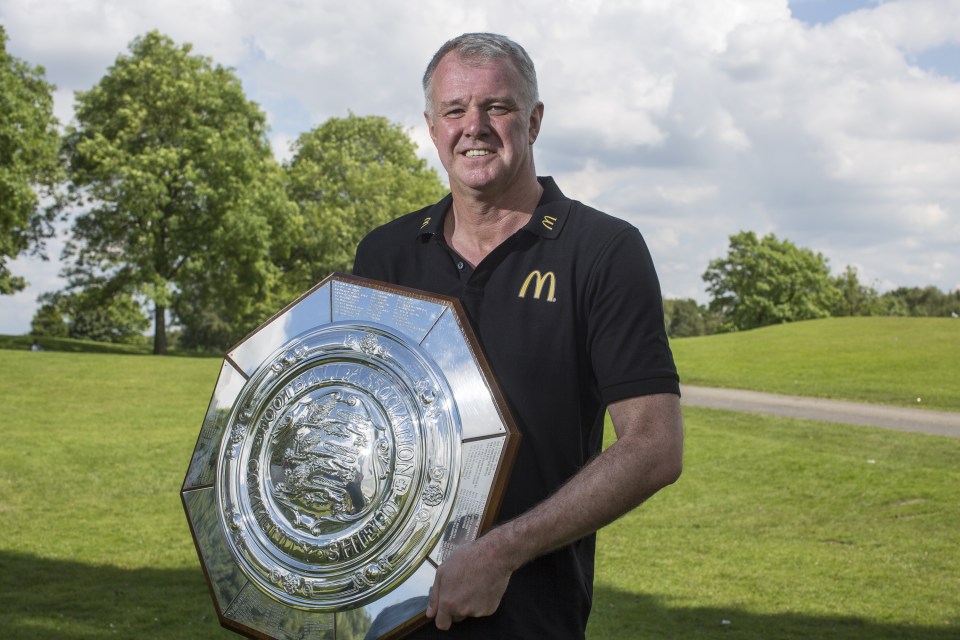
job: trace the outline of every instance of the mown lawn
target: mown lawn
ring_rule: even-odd
[[[597,598],[588,636],[593,639],[684,638],[802,639],[806,638],[943,639],[960,637],[960,555],[956,550],[960,528],[960,440],[938,437],[700,409],[686,409],[685,471],[679,482],[599,533]]]
[[[590,639],[679,638],[960,638],[960,554],[955,553],[960,527],[960,440],[705,410],[685,410],[687,429],[686,470],[680,482],[601,532],[594,616],[589,631]],[[219,359],[0,350],[0,637],[32,639],[167,638],[236,638],[219,627],[181,508],[179,490],[219,368]]]
[[[808,396],[854,400],[884,404],[960,411],[960,320],[949,318],[838,318],[778,325],[745,332],[675,340],[671,342],[683,384],[736,388]]]
[[[0,350],[0,438],[0,638],[168,638],[231,637],[220,633],[178,497],[180,487],[219,368],[219,360],[118,355]]]

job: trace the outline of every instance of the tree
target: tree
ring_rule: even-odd
[[[883,315],[883,306],[880,301],[879,295],[875,289],[860,283],[857,270],[849,264],[842,275],[836,277],[834,281],[839,293],[831,315],[839,317],[848,316],[864,316]]]
[[[303,290],[334,271],[349,271],[352,266],[356,245],[368,231],[402,214],[418,209],[441,198],[447,192],[437,173],[416,155],[416,147],[402,127],[377,116],[358,117],[352,114],[345,118],[333,118],[309,132],[302,134],[294,144],[294,156],[286,167],[290,198],[297,203],[304,218],[306,229],[301,242],[291,257],[290,278]]]
[[[40,298],[42,305],[35,315],[32,324],[35,334],[53,336],[59,328],[57,320],[65,326],[66,337],[103,342],[131,344],[141,342],[150,322],[137,301],[127,292],[113,290],[109,287],[91,287],[68,293],[60,292],[44,294]]]
[[[839,296],[839,292],[830,274],[828,261],[822,254],[798,247],[788,240],[780,241],[772,233],[759,240],[754,232],[742,232],[731,236],[727,256],[710,262],[703,276],[708,291],[713,297],[709,307],[721,316],[725,330],[743,330],[784,322],[828,317]]]
[[[179,46],[155,31],[135,39],[93,89],[76,94],[76,126],[69,129],[65,144],[73,196],[90,207],[76,218],[66,257],[75,259],[68,273],[72,288],[82,288],[85,281],[103,280],[114,290],[140,294],[154,305],[154,354],[166,351],[166,312],[184,296],[208,296],[198,303],[218,310],[238,336],[269,315],[286,296],[277,286],[280,273],[274,264],[275,254],[287,249],[300,219],[284,193],[282,172],[274,160],[266,135],[265,116],[256,104],[247,100],[235,73],[191,52],[190,45]]]
[[[42,304],[35,313],[31,323],[31,334],[36,336],[53,337],[68,337],[68,326],[59,307],[56,303],[48,301]]]
[[[44,240],[53,234],[54,209],[39,210],[41,196],[54,194],[55,187],[62,179],[63,171],[59,156],[60,139],[56,119],[53,115],[52,85],[45,81],[43,67],[34,67],[8,53],[6,49],[6,31],[0,25],[0,294],[12,294],[25,288],[27,281],[12,274],[6,262],[29,250],[42,256]]]
[[[889,315],[897,315],[919,317],[946,317],[960,315],[960,290],[949,293],[945,293],[935,286],[921,287],[901,287],[883,294],[880,299],[887,309]]]
[[[708,335],[716,331],[718,323],[717,318],[709,310],[692,299],[665,299],[663,303],[666,329],[669,337],[674,338]]]

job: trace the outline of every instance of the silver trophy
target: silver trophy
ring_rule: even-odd
[[[399,638],[422,623],[436,568],[457,546],[472,541],[493,522],[520,438],[460,305],[453,299],[335,273],[260,327],[226,354],[180,495],[222,626],[252,637],[276,639],[344,639]]]

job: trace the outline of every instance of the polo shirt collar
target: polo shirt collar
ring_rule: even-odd
[[[417,233],[417,237],[442,235],[443,229],[443,221],[447,212],[450,210],[452,202],[452,195],[448,194],[437,203],[426,210]]]
[[[524,230],[546,238],[554,238],[558,237],[568,216],[571,201],[561,192],[552,177],[537,177],[543,189],[541,198],[529,222],[524,226]],[[447,194],[444,198],[428,209],[424,214],[417,233],[418,237],[442,235],[444,219],[451,207],[452,201],[452,194]]]
[[[552,177],[537,177],[543,189],[541,198],[529,222],[525,225],[524,230],[546,238],[552,239],[558,237],[566,221],[570,208],[571,201],[561,192]]]

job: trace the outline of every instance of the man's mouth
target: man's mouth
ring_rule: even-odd
[[[485,150],[476,149],[472,149],[465,152],[466,157],[477,157],[489,155],[491,151]]]

